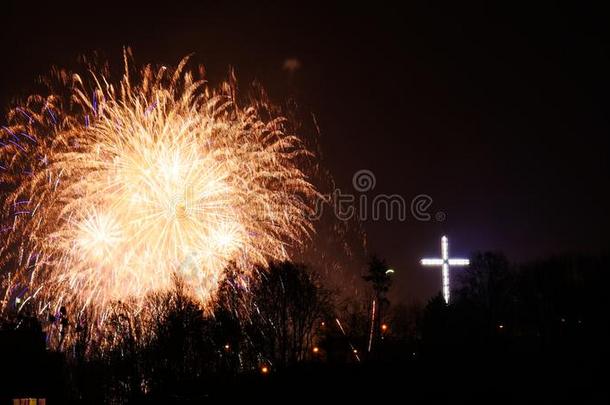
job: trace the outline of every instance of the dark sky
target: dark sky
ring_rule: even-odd
[[[303,108],[316,114],[321,133],[322,159],[342,188],[351,191],[351,177],[359,168],[373,171],[378,182],[372,193],[401,194],[407,201],[419,194],[429,194],[434,200],[429,212],[443,211],[447,216],[444,222],[368,221],[365,225],[371,250],[384,257],[397,269],[395,296],[425,298],[439,289],[439,273],[418,266],[420,256],[437,254],[440,234],[449,234],[454,254],[465,255],[474,250],[501,250],[518,262],[561,252],[607,252],[609,216],[608,155],[610,69],[607,14],[601,10],[546,4],[492,6],[434,5],[405,7],[350,3],[331,5],[303,2],[291,6],[276,4],[225,5],[152,1],[129,7],[102,2],[81,2],[71,7],[55,1],[39,7],[26,2],[3,1],[0,7],[0,106],[5,112],[12,97],[28,94],[36,77],[47,72],[51,65],[72,66],[78,55],[98,50],[119,61],[122,45],[132,46],[137,61],[174,64],[183,56],[194,51],[196,60],[206,64],[211,78],[221,79],[231,64],[243,81],[258,79],[278,101],[293,94]],[[282,67],[285,58],[298,58],[302,64],[292,78]]]

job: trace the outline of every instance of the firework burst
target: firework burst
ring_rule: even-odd
[[[90,70],[86,76],[55,70],[58,87],[50,86],[49,95],[28,97],[27,102],[11,111],[0,138],[0,179],[5,186],[1,255],[7,281],[5,302],[24,286],[24,298],[36,303],[36,311],[58,311],[63,305],[75,313],[91,312],[97,324],[103,321],[114,301],[129,302],[136,311],[151,292],[169,290],[175,273],[184,280],[193,299],[207,306],[228,263],[247,272],[271,259],[281,260],[313,230],[307,215],[316,192],[301,167],[310,154],[297,136],[290,135],[291,125],[259,95],[239,104],[233,75],[217,88],[210,88],[202,78],[186,69],[187,57],[174,69],[145,67],[136,74],[130,71],[127,51],[123,79],[112,83],[105,70]]]

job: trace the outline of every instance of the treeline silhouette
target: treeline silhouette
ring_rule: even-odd
[[[93,347],[84,325],[68,325],[74,343],[57,354],[44,350],[44,338],[29,343],[22,337],[43,335],[40,322],[25,311],[3,318],[1,355],[14,371],[6,381],[7,398],[34,396],[52,398],[58,403],[193,403],[244,400],[259,401],[334,398],[344,401],[366,399],[389,400],[398,395],[418,402],[511,403],[536,402],[584,402],[601,400],[605,394],[600,383],[607,359],[610,331],[606,297],[610,261],[608,256],[563,256],[520,265],[513,264],[502,253],[473,253],[470,266],[457,274],[450,306],[445,304],[440,294],[425,304],[390,304],[386,295],[392,285],[386,262],[373,256],[364,279],[370,283],[370,295],[366,300],[338,299],[338,295],[328,290],[315,272],[305,266],[289,262],[271,263],[253,280],[229,266],[213,307],[204,310],[192,301],[177,277],[173,291],[152,295],[145,310],[134,316],[125,304],[117,303],[103,335]]]

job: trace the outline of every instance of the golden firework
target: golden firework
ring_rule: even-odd
[[[260,96],[239,104],[234,77],[214,89],[186,68],[187,57],[174,69],[145,67],[137,74],[131,74],[126,52],[124,77],[114,84],[104,71],[90,70],[86,76],[55,71],[63,86],[47,95],[29,97],[26,103],[10,112],[0,140],[0,179],[9,190],[4,199],[1,254],[3,267],[12,273],[5,297],[10,297],[15,285],[23,285],[41,313],[46,307],[55,312],[63,305],[74,313],[91,312],[99,324],[114,301],[129,302],[136,310],[150,292],[168,290],[175,274],[183,279],[193,298],[205,306],[213,295],[223,271],[230,262],[247,271],[272,259],[282,260],[313,230],[307,215],[316,191],[301,168],[310,154],[299,138],[287,132],[291,125]]]

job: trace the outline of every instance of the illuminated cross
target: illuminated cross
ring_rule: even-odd
[[[450,266],[465,266],[469,265],[469,260],[460,258],[449,258],[449,252],[448,239],[446,236],[442,236],[441,241],[441,248],[442,258],[425,258],[421,260],[421,264],[425,266],[442,266],[442,280],[443,294],[446,304],[449,304],[450,294]]]

